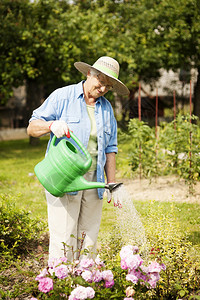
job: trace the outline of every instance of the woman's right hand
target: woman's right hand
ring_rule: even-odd
[[[54,134],[57,138],[60,138],[65,135],[69,138],[70,138],[70,135],[68,126],[66,122],[62,120],[55,120],[57,121],[53,121],[50,125],[49,128]]]

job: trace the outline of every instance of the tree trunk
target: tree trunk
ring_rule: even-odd
[[[33,110],[40,106],[43,103],[44,99],[44,86],[36,81],[37,80],[27,80],[26,83],[26,105],[24,117],[25,117],[25,121],[28,127],[29,118],[30,120]],[[39,142],[39,138],[36,138],[30,137],[30,144],[35,145],[37,145]]]
[[[193,114],[197,116],[200,120],[200,68],[198,68],[198,72],[197,81],[194,88],[194,103]]]

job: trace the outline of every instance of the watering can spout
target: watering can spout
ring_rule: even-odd
[[[77,191],[81,190],[92,189],[101,188],[105,188],[110,190],[110,192],[114,191],[124,183],[112,183],[106,184],[102,182],[91,182],[87,181],[84,177],[80,176],[79,177],[75,179],[72,183],[66,186],[65,193]]]
[[[109,189],[110,192],[116,191],[123,183],[108,183],[110,184],[106,184],[105,187],[105,188]]]
[[[64,192],[66,193],[71,192],[75,192],[75,191],[91,189],[101,188],[105,188],[105,183],[97,182],[90,182],[86,180],[83,176],[80,176],[76,178],[72,183],[67,185]]]

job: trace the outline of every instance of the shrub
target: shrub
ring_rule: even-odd
[[[137,119],[132,119],[129,121],[128,132],[127,134],[119,130],[119,142],[123,145],[124,143],[128,144],[128,156],[127,158],[131,167],[132,173],[145,177],[164,175],[176,174],[183,178],[189,186],[192,192],[192,185],[199,179],[200,169],[199,141],[200,137],[200,131],[197,125],[190,122],[190,117],[193,121],[197,121],[197,117],[188,115],[184,116],[178,115],[175,121],[168,123],[163,123],[158,129],[158,137],[155,136],[155,128],[152,128],[144,122]]]
[[[162,127],[159,139],[160,148],[166,150],[164,157],[166,163],[167,163],[166,167],[170,170],[171,168],[171,173],[177,173],[180,177],[185,179],[186,183],[190,185],[199,179],[200,167],[199,143],[200,135],[199,126],[190,122],[190,116],[188,115],[184,116],[178,115],[175,121],[168,124],[166,124]],[[192,121],[196,121],[198,117],[192,116]]]
[[[38,288],[32,293],[39,299],[67,299],[71,300],[90,299],[126,299],[133,296],[137,299],[144,299],[144,296],[149,289],[154,289],[160,277],[160,272],[165,269],[164,264],[160,264],[154,261],[150,262],[145,265],[143,260],[138,252],[139,250],[136,246],[128,245],[123,247],[118,255],[118,260],[113,264],[109,262],[109,269],[99,256],[95,259],[83,257],[79,260],[69,262],[66,257],[49,261],[48,267],[42,270],[40,274],[36,277],[36,281],[38,281]]]
[[[11,256],[15,257],[22,254],[26,254],[30,248],[33,243],[37,243],[39,239],[41,234],[45,227],[45,223],[38,219],[37,218],[33,219],[31,218],[30,213],[22,209],[20,209],[15,206],[15,202],[16,198],[2,194],[0,197],[1,201],[0,206],[0,216],[1,214],[0,223],[0,249],[1,257],[7,257]]]
[[[133,172],[138,169],[144,177],[146,177],[158,175],[158,170],[156,160],[157,160],[156,153],[156,148],[157,146],[155,136],[155,132],[144,122],[137,119],[131,119],[129,123],[128,130],[131,141],[130,145],[131,147],[130,152],[130,157],[131,167]]]
[[[187,233],[183,234],[180,229],[179,223],[177,221],[175,213],[175,209],[172,202],[170,211],[162,211],[161,209],[155,210],[153,206],[154,202],[149,203],[148,215],[144,222],[146,225],[146,232],[148,236],[149,242],[152,248],[150,254],[152,257],[158,261],[162,261],[166,266],[166,271],[164,273],[155,290],[156,294],[156,299],[176,299],[186,297],[196,292],[200,292],[199,286],[200,274],[200,268],[199,263],[192,255],[193,248],[192,247],[192,243],[187,240]]]

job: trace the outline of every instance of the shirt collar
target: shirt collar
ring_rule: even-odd
[[[80,82],[79,82],[76,87],[76,95],[77,99],[81,96],[83,96],[83,83],[86,81],[84,80]],[[96,103],[98,103],[102,104],[103,99],[106,99],[102,96],[100,97],[96,100]]]
[[[83,96],[83,85],[84,81],[80,81],[82,82],[77,83],[76,88],[76,96],[77,100],[82,94]]]

